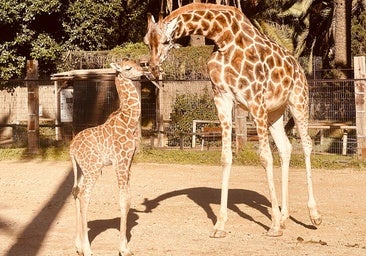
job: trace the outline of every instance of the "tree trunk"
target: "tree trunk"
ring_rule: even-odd
[[[334,30],[335,54],[335,68],[343,69],[348,69],[351,67],[350,40],[351,39],[350,35],[351,27],[350,29],[351,9],[351,1],[347,0],[335,0]],[[347,78],[348,76],[346,70],[342,70],[344,71],[340,73],[340,78]]]

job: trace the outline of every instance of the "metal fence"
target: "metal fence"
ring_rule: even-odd
[[[310,114],[310,134],[314,142],[314,151],[341,154],[355,154],[357,146],[355,126],[355,113],[354,80],[310,80],[309,84]],[[0,147],[6,147],[27,146],[27,119],[28,115],[27,98],[27,90],[23,80],[11,81],[16,88],[11,92],[0,91]],[[169,118],[162,120],[158,119],[156,101],[159,96],[154,86],[142,84],[142,112],[147,114],[142,117],[144,123],[148,122],[143,131],[142,143],[149,146],[177,147],[186,148],[179,140],[174,143],[168,142],[168,134],[171,138],[171,132]],[[53,81],[39,80],[39,86],[40,146],[54,146],[60,144],[67,144],[73,136],[74,127],[68,123],[60,125],[65,135],[62,140],[56,140],[55,117],[57,107],[55,103],[55,92]],[[206,131],[202,133],[203,125],[194,130],[192,125],[192,131],[188,132],[176,131],[173,137],[183,138],[189,137],[188,141],[195,141],[187,146],[201,148],[206,150],[207,146],[221,147],[220,133]],[[104,118],[100,118],[100,123],[113,111],[112,106],[119,106],[114,99],[118,98],[108,84],[108,93],[104,93],[106,99],[104,107],[111,111],[103,111]],[[187,93],[190,87],[201,86],[199,91],[208,85],[202,85],[202,81],[195,83],[191,81],[178,81],[184,89],[183,93]],[[248,135],[248,141],[256,141],[255,128],[252,124],[251,117],[247,115]],[[160,103],[169,104],[168,109],[172,109],[172,105],[176,96],[164,95],[170,99]],[[296,132],[291,137],[296,150],[299,144]],[[162,128],[159,127],[159,122],[163,122]],[[105,87],[96,87],[99,91]],[[207,120],[209,123],[216,120]]]
[[[314,152],[321,152],[349,154],[356,154],[357,150],[356,131],[356,118],[355,105],[354,80],[313,80],[309,82],[309,101],[310,110],[309,131],[314,141]]]

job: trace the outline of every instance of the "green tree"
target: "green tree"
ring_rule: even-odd
[[[0,79],[7,80],[12,78],[23,77],[26,60],[31,58],[38,59],[41,74],[45,75],[55,72],[57,63],[60,59],[61,53],[70,50],[103,50],[110,49],[125,42],[137,42],[142,40],[146,26],[146,19],[145,15],[149,4],[142,0],[87,0],[83,1],[77,0],[0,0],[0,7]]]
[[[353,9],[352,20],[352,41],[351,45],[352,55],[354,56],[365,55],[366,53],[366,39],[365,41],[366,35],[366,1],[362,1],[358,0],[355,4]]]
[[[104,0],[86,0],[84,1],[75,1],[71,2],[65,13],[66,17],[63,23],[65,33],[68,37],[67,43],[84,50],[99,50],[110,49],[119,44],[125,41],[131,41],[136,42],[141,40],[143,36],[141,29],[145,23],[140,21],[146,19],[145,15],[146,11],[147,5],[144,1]]]
[[[59,46],[56,41],[57,33],[50,34],[51,31],[57,31],[61,28],[58,21],[61,16],[61,10],[62,3],[58,0],[22,0],[15,1],[13,0],[2,0],[0,3],[0,29],[1,33],[0,40],[0,49],[1,53],[0,62],[0,75],[2,79],[8,79],[23,75],[26,59],[36,56],[38,57],[40,52],[40,47],[49,47],[53,50],[46,52],[48,60],[53,53],[55,58],[59,52]]]

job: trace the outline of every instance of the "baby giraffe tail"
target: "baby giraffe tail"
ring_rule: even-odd
[[[78,186],[78,165],[76,160],[74,156],[72,155],[71,154],[72,166],[73,164],[74,178],[74,185],[72,189],[72,194],[74,197],[75,200],[77,198],[80,191],[80,188]]]

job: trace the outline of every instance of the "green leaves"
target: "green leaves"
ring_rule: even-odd
[[[365,55],[366,53],[366,39],[365,41],[366,35],[366,11],[362,11],[358,16],[354,16],[352,19],[352,44],[351,49],[352,47],[352,53],[354,56]]]
[[[123,0],[40,0],[0,0],[0,48],[1,52],[0,67],[0,79],[6,79],[24,77],[24,67],[26,59],[35,58],[39,60],[41,73],[50,74],[56,71],[56,64],[60,57],[61,53],[70,50],[107,50],[128,41],[141,41],[146,27],[147,2],[142,0],[129,1]]]

